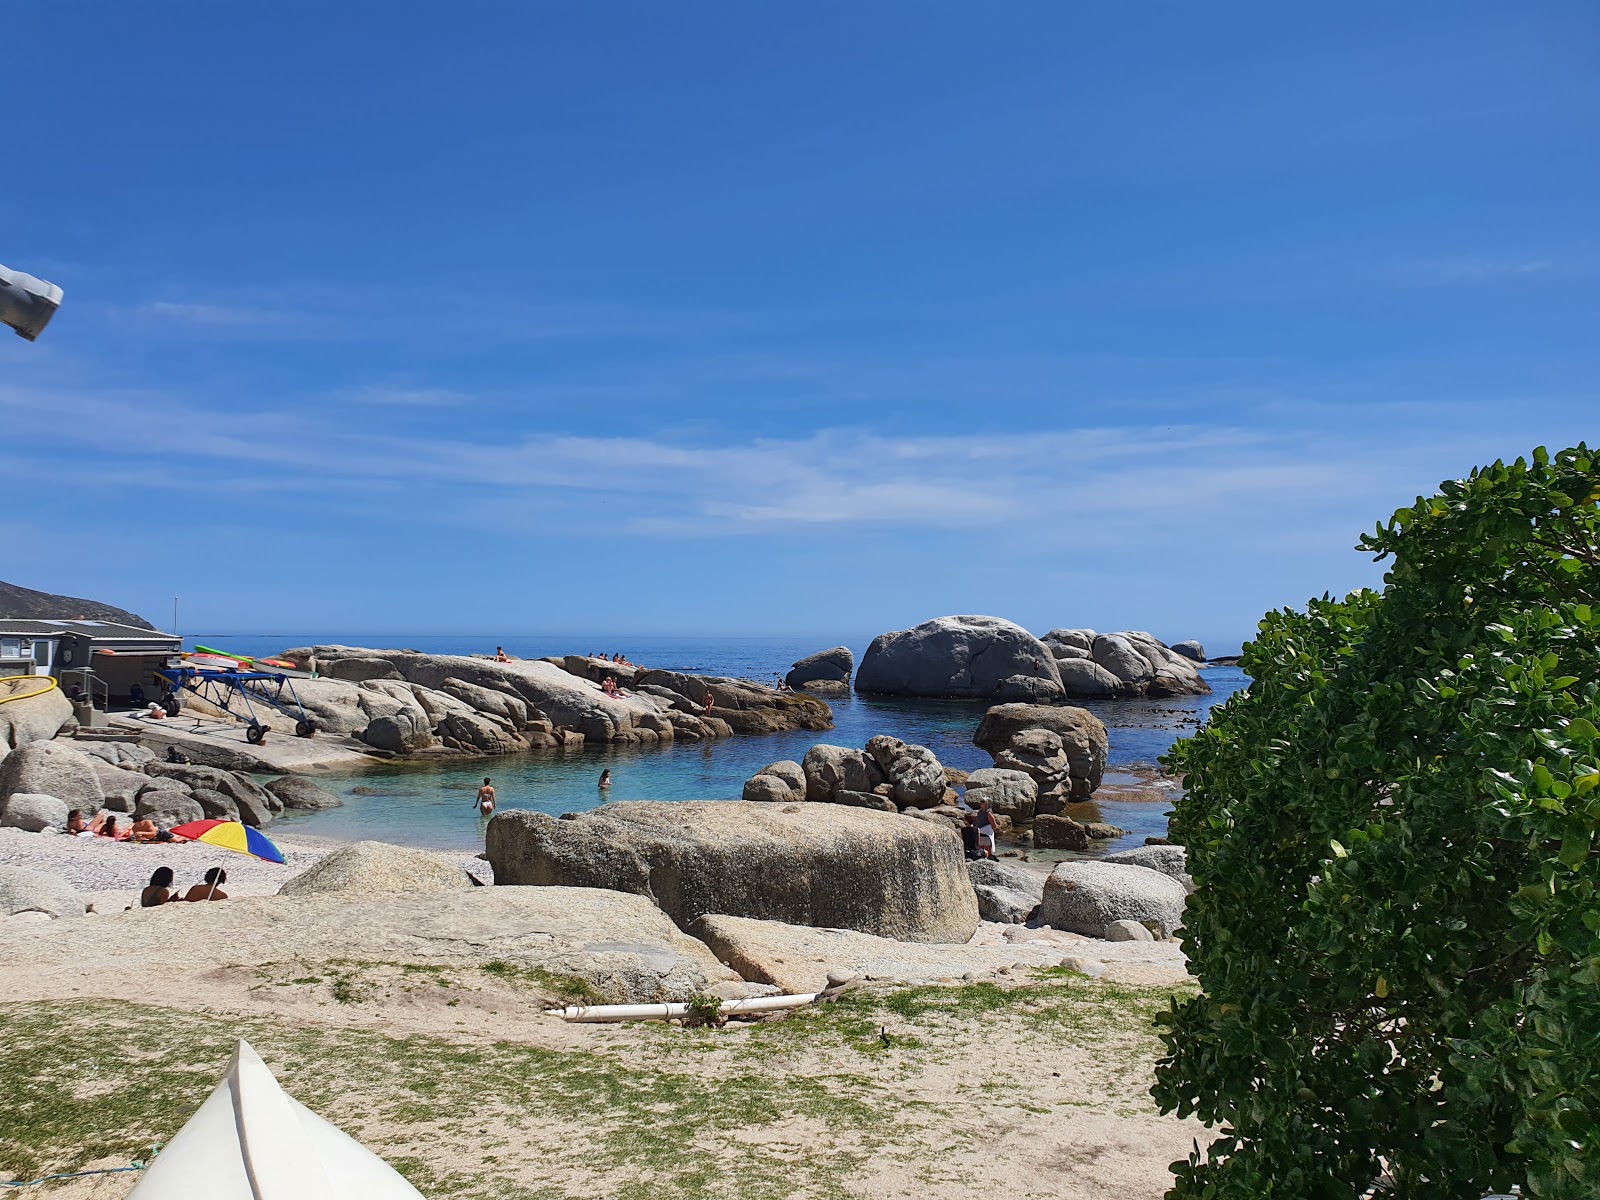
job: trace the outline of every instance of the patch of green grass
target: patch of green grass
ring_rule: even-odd
[[[152,1143],[168,1140],[216,1084],[240,1035],[263,1054],[289,1092],[378,1151],[397,1150],[396,1165],[432,1198],[503,1197],[509,1200],[567,1200],[563,1188],[541,1184],[541,1167],[553,1178],[584,1178],[580,1194],[700,1200],[820,1200],[846,1197],[846,1182],[865,1157],[894,1140],[910,1105],[887,1098],[873,1080],[851,1075],[803,1076],[758,1067],[697,1074],[672,1070],[654,1056],[560,1050],[508,1043],[460,1044],[438,1037],[395,1038],[367,1030],[344,1030],[97,1001],[0,1004],[0,1178],[26,1178],[104,1158],[127,1160],[147,1156]],[[776,1169],[765,1147],[729,1136],[740,1129],[794,1117],[812,1118],[831,1132],[833,1144]],[[415,1146],[444,1140],[488,1149],[487,1129],[535,1161],[465,1172],[428,1168]],[[400,1126],[384,1136],[362,1128],[377,1118]],[[582,1137],[547,1136],[550,1129],[582,1128]]]

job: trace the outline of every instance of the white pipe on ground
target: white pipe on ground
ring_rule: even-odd
[[[630,1020],[665,1020],[684,1017],[690,1013],[690,1004],[675,1003],[569,1006],[545,1010],[549,1015],[558,1016],[570,1022],[614,1022]],[[781,1010],[812,1004],[820,993],[757,997],[740,1000],[724,1001],[716,1011],[721,1016]]]

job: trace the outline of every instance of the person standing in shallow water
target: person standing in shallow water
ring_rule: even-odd
[[[609,768],[602,770],[598,783],[598,788],[603,792],[608,792],[611,786],[611,773]]]
[[[477,791],[474,803],[481,815],[486,817],[492,815],[496,806],[496,793],[489,777],[485,777],[482,785]]]

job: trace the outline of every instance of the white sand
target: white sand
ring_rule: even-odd
[[[304,871],[346,843],[301,837],[273,840],[287,860],[284,866],[203,844],[141,844],[69,837],[52,833],[32,833],[13,828],[0,828],[0,862],[56,874],[81,892],[101,911],[113,911],[135,902],[153,871],[164,865],[173,868],[179,889],[201,881],[205,869],[220,865],[227,873],[226,892],[235,896],[274,895],[285,881]],[[485,883],[493,880],[489,863],[468,852],[448,855]],[[271,828],[262,831],[272,837]]]

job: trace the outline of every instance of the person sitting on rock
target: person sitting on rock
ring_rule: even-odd
[[[704,705],[704,714],[710,715],[715,703],[715,698],[713,693],[708,690],[706,694]]]
[[[990,859],[996,858],[997,838],[997,828],[993,812],[987,799],[982,799],[979,803],[975,821],[983,856]]]
[[[156,907],[180,899],[173,890],[174,872],[170,867],[159,867],[152,873],[149,885],[142,890],[139,903],[142,908]]]
[[[962,827],[960,831],[965,858],[969,860],[977,860],[983,858],[978,830],[975,821],[975,812],[967,811],[964,815]]]
[[[228,898],[228,894],[220,889],[220,885],[225,882],[227,878],[225,870],[219,867],[211,867],[203,875],[204,882],[192,886],[182,898],[186,902],[203,902],[213,900],[224,900]]]
[[[495,658],[495,662],[506,663],[511,661],[504,651],[502,647],[497,646]]]

